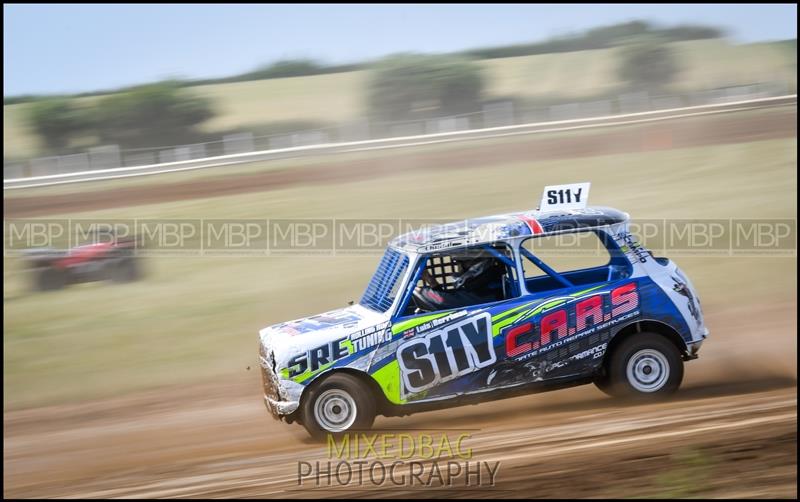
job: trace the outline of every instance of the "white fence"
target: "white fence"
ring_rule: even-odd
[[[326,142],[329,137],[322,135],[296,139],[288,143],[271,142],[265,150],[253,151],[252,137],[243,135],[228,139],[230,146],[223,148],[224,155],[203,156],[206,152],[204,145],[189,145],[161,151],[157,159],[146,165],[120,166],[118,150],[101,146],[90,153],[31,160],[31,170],[45,162],[55,171],[48,174],[30,173],[14,176],[15,172],[6,165],[4,175],[4,190],[140,176],[199,169],[251,162],[329,153],[337,153],[421,145],[475,138],[485,138],[631,124],[673,119],[683,117],[796,104],[796,94],[790,95],[740,100],[725,99],[723,103],[680,107],[651,111],[526,123],[513,125],[503,125],[464,130],[463,123],[452,117],[445,118],[428,128],[407,128],[407,135],[373,140]],[[495,119],[509,111],[508,107],[497,107],[491,111]],[[98,158],[118,167],[101,167]],[[561,115],[569,116],[573,111],[560,111]],[[596,105],[595,110],[602,111],[606,109]],[[674,105],[674,101],[663,101]],[[156,159],[152,154],[148,159]]]

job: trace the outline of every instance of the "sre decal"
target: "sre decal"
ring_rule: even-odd
[[[296,355],[289,360],[288,367],[288,374],[291,379],[304,373],[309,370],[313,373],[325,365],[330,364],[350,354],[349,350],[346,344],[348,338],[342,338],[328,343],[310,350],[305,353]]]
[[[614,288],[610,293],[602,293],[590,296],[571,304],[567,307],[551,311],[543,315],[539,321],[539,329],[537,329],[536,322],[532,321],[508,328],[505,332],[505,345],[507,357],[517,357],[545,347],[554,342],[571,335],[579,334],[597,325],[611,320],[635,309],[639,306],[639,297],[635,282]]]
[[[411,393],[416,393],[493,364],[497,360],[492,340],[491,317],[487,312],[463,320],[409,341],[397,348],[396,356],[400,366],[405,389]]]

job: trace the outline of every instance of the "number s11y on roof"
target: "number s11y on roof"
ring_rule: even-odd
[[[590,182],[580,183],[546,186],[544,189],[539,209],[543,211],[581,209],[586,207],[591,183]]]

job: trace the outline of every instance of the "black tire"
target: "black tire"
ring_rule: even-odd
[[[596,376],[593,382],[597,388],[607,395],[614,397],[616,397],[612,392],[610,381],[609,373],[607,368],[602,375]]]
[[[52,267],[47,267],[39,270],[36,276],[36,289],[40,291],[53,291],[62,289],[66,284],[66,272]]]
[[[312,387],[302,401],[300,421],[312,437],[317,440],[325,440],[328,434],[337,437],[352,431],[364,431],[370,429],[376,416],[376,404],[370,388],[356,377],[345,373],[334,373]]]
[[[138,280],[141,276],[140,266],[134,258],[125,258],[113,263],[111,271],[111,279],[113,282],[120,283],[132,282]]]
[[[631,335],[621,342],[609,356],[605,374],[595,379],[595,385],[603,392],[614,397],[642,400],[654,400],[671,395],[678,389],[682,381],[684,369],[681,355],[677,347],[664,336],[654,333],[643,332]]]

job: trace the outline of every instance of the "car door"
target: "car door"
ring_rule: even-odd
[[[604,354],[612,326],[638,314],[638,291],[637,280],[631,277],[632,266],[613,240],[601,232],[587,232],[589,245],[581,260],[558,260],[559,254],[567,251],[556,241],[549,253],[525,248],[538,237],[521,242],[520,258],[533,266],[524,268],[523,278],[527,295],[523,306],[503,319],[499,326],[502,343],[502,359],[487,379],[487,387],[502,387],[549,380],[578,377],[592,371]],[[539,274],[531,273],[538,268]]]
[[[499,330],[495,326],[496,317],[525,301],[519,295],[514,256],[509,247],[508,260],[509,271],[504,280],[503,297],[498,300],[433,311],[410,313],[408,309],[393,321],[395,328],[402,326],[402,339],[396,352],[401,381],[401,397],[407,402],[446,398],[484,390],[487,376],[502,357],[500,341],[497,337]],[[447,263],[435,263],[435,257],[429,257],[419,261],[414,277],[419,278],[423,270],[434,271],[445,282],[449,282]],[[407,298],[404,303],[414,301]]]

